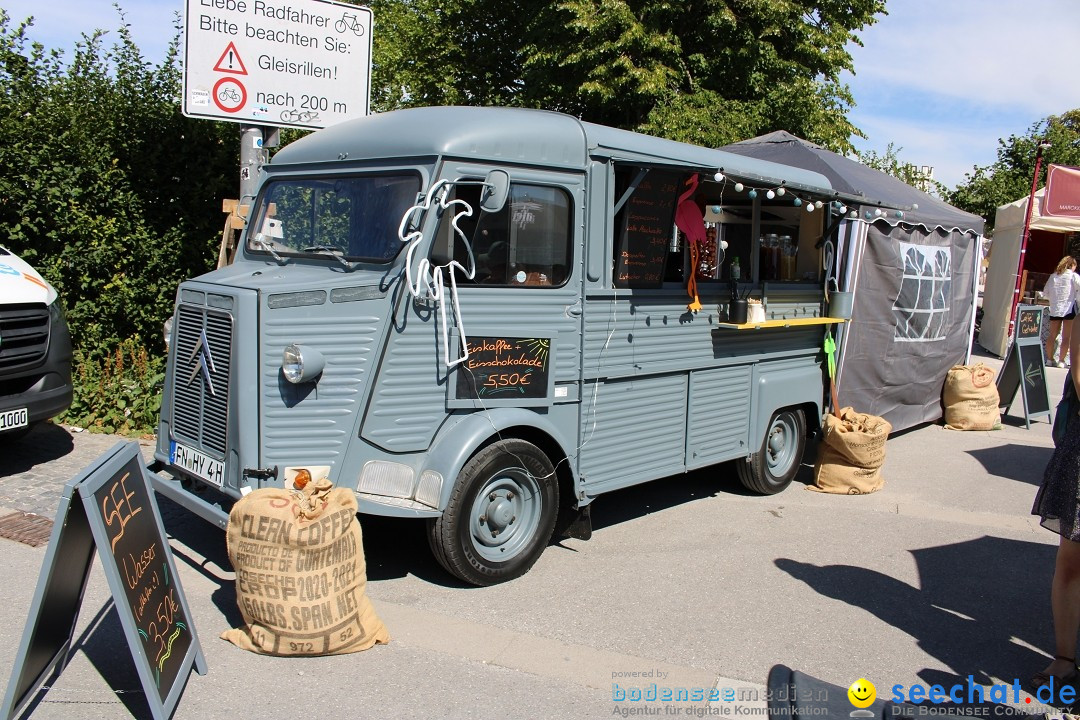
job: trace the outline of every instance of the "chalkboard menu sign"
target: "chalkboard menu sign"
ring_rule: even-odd
[[[1032,417],[1046,416],[1049,420],[1051,415],[1048,390],[1046,385],[1043,344],[1041,337],[1041,327],[1043,308],[1039,306],[1019,306],[1017,316],[1017,333],[1015,342],[1009,346],[997,382],[1000,403],[1009,411],[1019,389],[1023,401],[1026,425],[1029,429]]]
[[[29,617],[0,715],[0,719],[7,720],[31,698],[50,672],[59,674],[67,664],[71,641],[96,546],[153,718],[163,720],[171,716],[192,668],[205,675],[206,667],[153,494],[147,481],[137,443],[121,443],[99,458],[89,469],[66,485]]]
[[[498,336],[467,337],[468,358],[458,365],[454,399],[467,401],[465,406],[498,405],[531,406],[548,404],[551,393],[552,377],[550,373],[553,337],[526,338]]]
[[[664,276],[669,244],[673,233],[676,204],[683,188],[682,183],[684,176],[679,173],[651,170],[644,177],[627,201],[622,212],[623,221],[622,230],[616,250],[615,267],[615,285],[619,287],[644,288],[661,286]]]
[[[1043,308],[1038,306],[1019,306],[1017,316],[1017,338],[1023,340],[1033,338],[1041,338],[1041,331],[1043,315]]]

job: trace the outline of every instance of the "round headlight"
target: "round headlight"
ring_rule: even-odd
[[[325,361],[319,352],[311,348],[295,344],[291,344],[284,349],[282,367],[285,378],[291,383],[297,384],[310,381],[318,377],[324,369]]]

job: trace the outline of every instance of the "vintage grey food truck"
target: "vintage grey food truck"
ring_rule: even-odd
[[[181,285],[177,296],[155,463],[155,489],[222,527],[230,503],[252,488],[283,484],[302,469],[356,491],[361,513],[425,519],[433,552],[445,569],[473,585],[499,583],[527,572],[557,532],[588,537],[590,502],[605,492],[727,461],[747,487],[762,494],[783,491],[799,468],[808,435],[821,424],[823,403],[823,337],[833,320],[825,316],[820,241],[842,209],[826,178],[817,173],[587,123],[553,112],[488,108],[424,108],[380,114],[332,126],[284,147],[265,168],[234,263]],[[727,316],[730,299],[752,293],[766,313],[751,323]]]

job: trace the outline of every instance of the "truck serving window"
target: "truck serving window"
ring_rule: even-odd
[[[317,255],[336,254],[348,260],[384,263],[393,258],[403,246],[397,235],[398,227],[404,213],[412,206],[420,189],[419,175],[370,175],[311,179],[285,178],[268,182],[264,188],[248,236],[248,250],[256,252],[273,252],[279,255]]]
[[[459,218],[458,225],[472,246],[477,270],[473,283],[485,285],[512,286],[561,286],[567,281],[570,264],[571,248],[570,198],[562,188],[525,184],[511,184],[507,205],[497,213],[487,213],[479,210],[480,186],[476,184],[459,184],[454,187],[451,198],[465,200],[474,210],[474,216]],[[451,229],[452,213],[446,213],[440,220],[432,252],[432,261],[442,265],[451,258],[468,268],[467,248]]]

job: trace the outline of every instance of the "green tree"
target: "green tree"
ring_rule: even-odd
[[[66,304],[75,345],[90,358],[103,358],[124,339],[133,338],[156,354],[163,350],[161,324],[171,313],[177,282],[212,267],[221,230],[221,199],[236,194],[232,188],[238,162],[235,125],[185,119],[179,109],[180,77],[177,33],[164,61],[155,67],[143,60],[120,13],[116,44],[106,48],[101,30],[82,37],[69,60],[59,51],[46,52],[40,44],[27,43],[28,20],[12,28],[8,15],[0,8],[0,241],[30,262],[56,286]]]
[[[945,185],[935,180],[929,175],[922,172],[918,166],[900,160],[899,155],[903,148],[895,148],[894,143],[889,143],[884,153],[879,154],[873,150],[854,153],[862,164],[892,176],[911,186],[929,193],[938,197],[944,197],[948,191]]]
[[[849,88],[838,80],[842,71],[855,69],[846,47],[885,10],[884,0],[787,0],[778,3],[759,0],[567,0],[554,3],[535,0],[371,0],[376,22],[374,57],[373,106],[380,110],[434,104],[505,105],[543,108],[567,112],[594,122],[714,146],[782,128],[837,151],[850,151],[850,136],[862,136],[846,117],[853,102]]]
[[[999,140],[996,161],[989,166],[975,167],[948,197],[947,201],[960,208],[986,218],[988,231],[992,230],[996,209],[1000,206],[1029,195],[1035,168],[1038,147],[1041,142],[1049,142],[1049,147],[1045,148],[1037,185],[1044,186],[1048,165],[1053,164],[1080,166],[1080,109],[1074,109],[1059,115],[1053,115],[1032,124],[1024,135],[1015,135]]]

